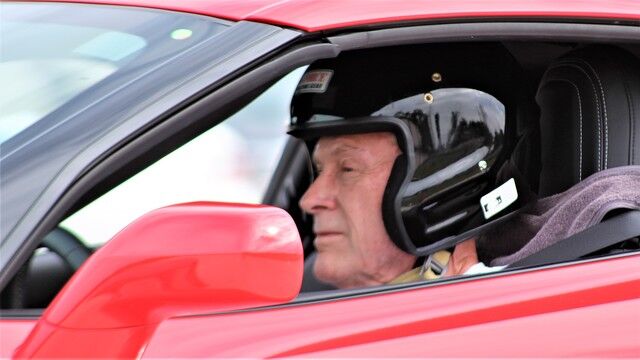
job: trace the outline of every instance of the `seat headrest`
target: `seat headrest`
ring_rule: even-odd
[[[541,161],[539,196],[546,196],[562,192],[597,171],[618,166],[640,164],[640,60],[633,55],[614,46],[592,45],[571,51],[553,62],[542,77],[536,97],[540,109]]]

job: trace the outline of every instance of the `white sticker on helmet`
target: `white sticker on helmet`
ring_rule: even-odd
[[[323,93],[327,90],[328,86],[333,74],[332,70],[323,70],[315,70],[307,72],[302,78],[299,83],[296,89],[296,93]]]
[[[518,195],[515,180],[512,178],[502,185],[480,198],[480,203],[485,219],[488,219],[505,209],[518,199]]]

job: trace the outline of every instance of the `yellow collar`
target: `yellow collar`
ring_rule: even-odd
[[[401,284],[425,280],[433,280],[440,277],[440,269],[446,268],[451,255],[448,251],[442,250],[431,255],[431,266],[426,267],[424,266],[420,266],[402,274],[387,284]]]

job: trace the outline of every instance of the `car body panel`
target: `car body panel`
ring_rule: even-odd
[[[271,0],[238,1],[228,0],[190,0],[175,2],[166,2],[158,0],[71,0],[72,2],[106,4],[155,8],[200,14],[238,21],[243,20],[255,21],[290,27],[311,32],[348,27],[407,21],[496,17],[504,18],[509,17],[543,17],[640,20],[637,1],[633,0],[604,1],[600,0],[586,0],[558,1],[550,0],[528,1],[491,0],[479,1],[468,0],[434,1],[413,0],[405,1],[378,1],[288,0],[283,1]]]
[[[597,358],[606,357],[629,357],[636,358],[640,356],[640,350],[637,339],[629,334],[640,334],[640,315],[637,311],[640,300],[639,299],[615,302],[504,320],[399,338],[305,354],[310,357],[321,358],[376,356],[387,354],[398,357],[436,357],[484,358],[583,357]]]
[[[6,359],[11,357],[14,351],[27,337],[34,327],[38,319],[16,319],[2,318],[0,321],[0,358]]]
[[[640,345],[629,332],[640,325],[640,313],[631,311],[637,307],[640,294],[640,254],[612,259],[495,276],[379,294],[254,311],[170,319],[161,324],[145,350],[144,357],[261,357],[306,355],[336,357],[423,356],[522,356],[529,357],[541,354],[552,356],[600,356],[618,353],[640,355]],[[475,335],[469,347],[459,347],[467,333]],[[542,336],[536,346],[522,346],[527,343],[535,345],[536,334]],[[550,346],[541,353],[540,346]],[[431,340],[436,348],[430,352]],[[603,323],[603,319],[611,319],[611,323]],[[571,340],[580,333],[580,340]],[[616,338],[611,342],[600,340]],[[560,338],[553,334],[566,334]]]

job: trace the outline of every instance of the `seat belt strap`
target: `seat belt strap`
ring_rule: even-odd
[[[507,268],[524,267],[562,262],[574,260],[586,255],[640,235],[640,210],[631,210],[606,220],[547,247],[536,253],[530,255],[507,266]]]

